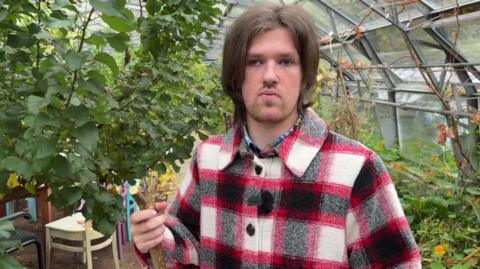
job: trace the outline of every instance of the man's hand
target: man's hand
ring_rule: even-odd
[[[133,238],[135,245],[141,253],[147,253],[151,249],[156,246],[160,244],[164,238],[165,227],[164,224],[166,217],[163,212],[167,206],[167,202],[156,202],[155,205],[155,209],[147,209],[138,211],[133,213],[131,217],[132,233]]]

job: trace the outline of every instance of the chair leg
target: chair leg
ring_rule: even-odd
[[[87,269],[91,269],[93,268],[92,261],[92,254],[91,243],[90,239],[87,239],[85,242],[86,246],[85,249],[86,255]]]
[[[114,233],[111,238],[112,238],[112,248],[114,263],[115,269],[120,269],[118,255],[117,256],[118,247],[117,236],[115,231]]]
[[[44,269],[43,253],[41,243],[38,241],[34,242],[34,245],[35,243],[37,249],[38,263],[38,268],[40,269]]]
[[[116,238],[115,236],[117,243],[117,252],[119,259],[122,259],[123,255],[123,250],[122,235],[123,223],[117,223],[116,226]]]
[[[51,242],[50,231],[48,227],[47,226],[45,230],[46,234],[45,240],[46,242],[46,269],[50,269],[51,259]]]

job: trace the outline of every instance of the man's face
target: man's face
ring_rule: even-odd
[[[245,70],[245,76],[242,87],[242,94],[246,109],[246,114],[247,122],[255,121],[259,123],[280,124],[293,124],[298,117],[297,107],[296,107],[301,85],[302,73],[300,59],[290,34],[288,30],[284,28],[277,28],[258,35],[252,39],[247,55]]]

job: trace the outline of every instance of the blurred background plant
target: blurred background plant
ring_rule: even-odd
[[[86,202],[83,213],[87,219],[93,219],[93,227],[104,234],[111,234],[115,224],[123,217],[122,198],[111,186],[142,177],[150,168],[164,175],[167,165],[177,171],[183,160],[188,159],[194,142],[197,138],[206,139],[206,131],[220,129],[223,116],[217,106],[221,99],[219,89],[217,68],[202,61],[207,49],[206,45],[215,33],[221,12],[214,0],[196,1],[140,1],[140,5],[146,5],[146,15],[141,12],[135,16],[124,0],[56,1],[0,0],[0,114],[0,198],[13,199],[16,195],[11,190],[16,187],[23,188],[33,194],[39,186],[46,185],[52,189],[50,199],[56,207],[72,213],[83,198]]]

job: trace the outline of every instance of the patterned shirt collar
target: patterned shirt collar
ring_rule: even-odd
[[[247,145],[252,152],[260,158],[268,158],[278,156],[278,154],[275,148],[278,145],[295,130],[299,128],[303,120],[304,116],[302,113],[296,120],[294,125],[274,140],[266,145],[262,150],[254,143],[250,137],[248,132],[246,123],[243,124],[243,136]]]
[[[325,123],[311,108],[307,108],[304,114],[304,118],[300,126],[294,130],[277,145],[274,147],[279,157],[288,169],[297,177],[301,177],[326,140],[329,132],[329,128]],[[246,142],[244,138],[243,129],[241,125],[236,125],[228,131],[226,135],[218,138],[220,147],[218,163],[218,169],[222,170],[232,163],[239,153],[244,158],[253,158],[253,154]]]

